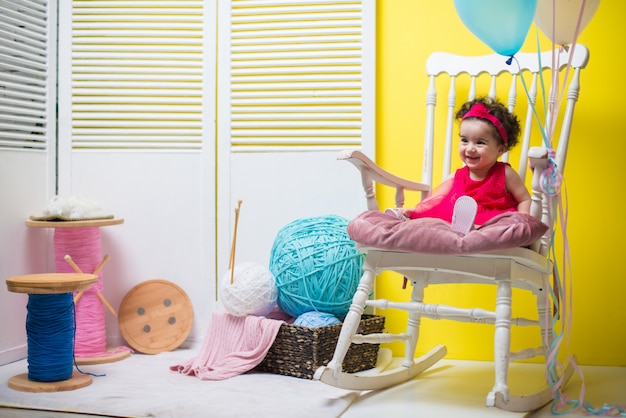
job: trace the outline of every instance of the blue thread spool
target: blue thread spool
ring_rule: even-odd
[[[8,291],[29,294],[26,325],[28,348],[28,373],[15,376],[9,379],[8,386],[14,390],[30,392],[51,392],[72,390],[87,386],[93,381],[91,375],[73,373],[74,343],[74,308],[72,292],[85,290],[98,280],[98,276],[93,274],[49,273],[51,274],[36,274],[12,277],[6,280]]]
[[[74,309],[72,294],[67,293],[59,294],[30,294],[27,306],[28,313],[26,322],[28,357],[28,380],[42,382],[55,382],[71,378],[73,369],[72,358],[74,329],[73,325]]]
[[[362,273],[363,254],[356,250],[355,244],[348,235],[346,229],[349,220],[333,215],[319,217],[299,219],[283,227],[277,235],[272,249],[269,267],[275,278],[278,291],[278,304],[282,310],[295,318],[308,311],[317,311],[332,314],[341,319],[348,311]]]

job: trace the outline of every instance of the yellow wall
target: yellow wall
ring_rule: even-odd
[[[622,102],[626,92],[622,81],[611,77],[611,72],[626,62],[623,46],[626,30],[623,19],[626,15],[626,2],[602,0],[593,18],[577,40],[590,48],[590,62],[581,79],[581,99],[577,108],[565,175],[569,213],[568,237],[571,248],[573,279],[573,327],[569,347],[564,347],[563,352],[576,354],[580,364],[626,366],[624,351],[626,344],[626,310],[622,301],[626,288],[626,274],[618,267],[625,248],[621,238],[626,235],[625,199],[620,191],[623,141]],[[425,59],[431,52],[440,51],[474,54],[487,54],[493,52],[464,26],[457,14],[452,1],[400,0],[379,0],[377,12],[377,161],[385,168],[401,176],[419,180],[424,127],[426,79],[424,73]],[[492,359],[492,327],[476,324],[459,324],[425,319],[417,351],[424,352],[441,341],[448,346],[449,358]],[[495,292],[489,288],[467,293],[458,287],[451,286],[444,289],[428,289],[427,296],[437,300],[443,293],[456,295],[461,304],[470,304],[474,301],[492,301]],[[393,275],[384,275],[377,288],[378,296],[409,299],[409,290],[400,290],[401,279]],[[533,24],[521,52],[536,52],[537,32]],[[388,315],[387,328],[397,331],[404,328],[404,314]],[[392,194],[382,194],[381,207],[392,206]],[[550,48],[551,44],[542,32],[538,34],[543,48]],[[525,329],[520,339],[531,338]],[[394,345],[396,353],[402,348]]]

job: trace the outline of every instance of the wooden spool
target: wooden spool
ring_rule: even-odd
[[[17,293],[38,294],[54,294],[75,292],[88,289],[94,283],[98,280],[98,276],[93,274],[65,273],[46,273],[42,274],[36,274],[16,276],[6,279],[7,287],[9,291]],[[74,372],[70,378],[66,380],[54,382],[40,382],[28,380],[28,373],[18,375],[9,379],[8,386],[12,389],[25,392],[46,392],[69,391],[88,386],[92,383],[92,376]]]
[[[112,218],[110,219],[77,220],[75,221],[43,221],[30,219],[25,221],[25,225],[29,227],[44,228],[68,228],[91,227],[99,227],[122,224],[125,221],[121,218]]]
[[[101,354],[84,357],[76,356],[75,359],[77,365],[89,365],[109,363],[122,360],[130,356],[131,352],[127,347],[107,347],[107,352]]]
[[[25,221],[25,226],[36,228],[78,228],[101,227],[123,224],[124,218],[108,218],[98,219],[76,220],[39,220],[31,218]],[[108,363],[122,360],[130,356],[131,351],[125,347],[107,347],[106,352],[86,357],[84,356],[76,356],[75,360],[77,365],[87,365]],[[103,298],[103,302],[111,311],[112,309]]]
[[[16,276],[6,279],[7,287],[9,291],[17,293],[40,294],[48,294],[69,293],[88,289],[94,283],[98,281],[98,276],[93,274],[65,273],[45,273],[41,274],[35,274]]]
[[[194,316],[191,302],[187,295],[177,284],[161,279],[156,279],[142,282],[131,289],[125,296],[120,305],[118,320],[122,335],[127,343],[136,350],[145,354],[156,354],[178,348],[185,340],[191,331]]]
[[[38,382],[29,380],[27,373],[22,374],[11,377],[8,382],[9,388],[19,391],[36,393],[43,392],[55,392],[76,390],[90,385],[93,379],[90,375],[82,374],[77,372],[73,372],[72,377],[66,380],[55,382]]]

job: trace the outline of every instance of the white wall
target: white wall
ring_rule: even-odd
[[[25,222],[29,216],[40,212],[42,202],[51,192],[48,157],[45,151],[8,150],[2,149],[0,153],[0,195],[2,199],[0,206],[0,277],[3,281],[0,285],[0,365],[26,357],[26,333],[25,329],[27,294],[8,292],[5,281],[7,278],[19,275],[47,272],[53,255],[48,231],[26,227]]]

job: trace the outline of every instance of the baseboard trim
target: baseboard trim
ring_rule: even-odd
[[[27,345],[23,344],[18,346],[7,349],[0,352],[0,366],[11,363],[27,358]]]

